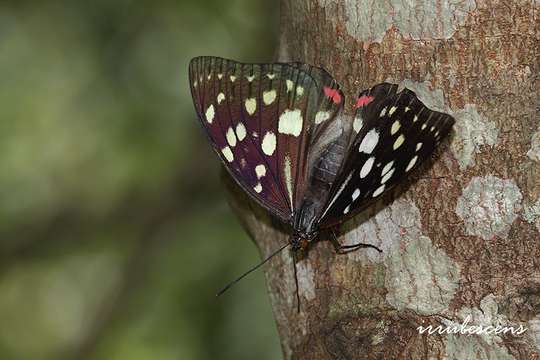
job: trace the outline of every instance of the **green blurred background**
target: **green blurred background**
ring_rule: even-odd
[[[187,71],[189,59],[198,55],[218,55],[245,61],[271,61],[277,39],[278,11],[276,2],[266,0],[118,1],[3,1],[0,7],[0,359],[276,359],[282,357],[261,271],[248,279],[221,298],[215,299],[214,292],[258,260],[259,254],[229,209],[219,177],[219,165],[197,122],[189,94]]]

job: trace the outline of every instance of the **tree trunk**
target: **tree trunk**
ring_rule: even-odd
[[[292,259],[286,251],[271,260],[266,269],[267,282],[285,359],[539,359],[540,349],[540,226],[539,18],[540,2],[532,0],[418,0],[412,5],[400,0],[282,0],[279,60],[311,63],[325,68],[344,86],[347,99],[352,99],[363,89],[384,81],[400,83],[414,91],[428,107],[451,114],[457,119],[452,138],[436,152],[431,166],[424,166],[403,185],[397,195],[389,196],[341,228],[340,243],[365,242],[382,248],[382,255],[371,249],[362,249],[346,255],[336,255],[329,241],[321,241],[311,248],[307,257],[297,264],[302,310],[297,314]],[[232,204],[264,256],[288,241],[289,235],[238,192],[233,192]],[[470,316],[469,325],[501,325],[527,328],[523,335],[501,334],[468,335],[456,334],[419,334],[417,326],[462,324]],[[351,100],[344,111],[353,112]]]

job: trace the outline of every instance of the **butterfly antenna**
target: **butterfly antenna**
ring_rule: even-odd
[[[290,243],[287,243],[275,251],[265,259],[250,269],[233,281],[231,282],[216,294],[216,297],[220,296],[235,284],[252,272],[256,270],[263,265],[273,257],[290,245]]]
[[[299,290],[297,274],[297,269],[296,262],[297,264],[296,257],[296,253],[293,252],[293,265],[295,281],[296,290],[297,306],[297,312],[300,313],[300,301]]]

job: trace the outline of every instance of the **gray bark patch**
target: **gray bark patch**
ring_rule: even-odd
[[[522,195],[519,188],[513,181],[492,176],[474,177],[463,191],[457,203],[456,212],[464,222],[466,230],[469,235],[478,236],[486,240],[490,240],[495,236],[506,237],[511,226],[521,208]]]
[[[478,113],[475,105],[471,104],[466,104],[464,108],[453,113],[456,120],[455,128],[456,138],[451,144],[451,148],[462,170],[466,169],[470,165],[474,164],[474,154],[480,152],[480,146],[485,145],[495,146],[498,136],[498,130],[495,123],[486,119]]]
[[[531,140],[531,149],[527,152],[527,156],[531,159],[535,161],[540,161],[540,129],[539,127],[538,131],[533,134]]]
[[[404,38],[416,40],[431,39],[449,39],[465,21],[469,13],[476,8],[475,0],[420,0],[415,2],[414,6],[407,0],[387,0],[383,1],[361,0],[344,0],[344,23],[349,34],[359,40],[367,42],[381,42],[388,30],[393,26],[398,29]],[[335,1],[319,0],[319,5],[323,7],[335,5]]]

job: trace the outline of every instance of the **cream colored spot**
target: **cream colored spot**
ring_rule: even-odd
[[[287,79],[286,82],[287,92],[288,92],[292,91],[293,87],[294,86],[292,81]]]
[[[264,164],[260,164],[255,167],[255,171],[258,179],[259,178],[264,177],[266,174],[266,168]]]
[[[432,132],[435,130],[435,126],[432,126],[430,129],[431,133]]]
[[[212,74],[209,74],[207,77],[208,80],[211,80]]]
[[[350,210],[350,205],[349,205],[344,209],[343,214],[347,214]]]
[[[396,120],[393,124],[391,128],[391,135],[393,135],[400,129],[401,125],[399,121],[400,120]]]
[[[355,189],[352,195],[352,200],[354,201],[358,198],[360,194],[360,190],[358,189],[359,188]]]
[[[224,99],[225,101],[225,97],[224,93],[219,93],[217,97],[217,103],[220,104]]]
[[[213,105],[211,104],[207,109],[205,115],[208,122],[209,123],[211,124],[214,118],[215,114],[215,110]]]
[[[369,158],[368,158],[362,167],[360,173],[360,178],[363,178],[367,176],[371,170],[374,162],[375,161],[375,157],[371,157]]]
[[[397,107],[396,106],[392,106],[389,111],[389,116],[391,116],[397,109]]]
[[[385,165],[383,169],[381,174],[384,176],[392,167],[394,163],[394,161],[391,161]]]
[[[437,130],[434,135],[436,137],[440,136],[439,135],[439,130]]]
[[[237,139],[233,129],[231,128],[233,127],[229,127],[227,131],[226,136],[227,141],[231,147],[235,147],[236,145]]]
[[[264,153],[269,156],[273,155],[274,152],[276,148],[276,138],[275,134],[269,131],[264,135],[261,146]]]
[[[302,96],[304,92],[304,88],[301,86],[297,86],[296,91],[297,96]]]
[[[363,125],[363,120],[360,116],[356,116],[353,122],[353,130],[357,133],[362,129]]]
[[[269,73],[265,75],[269,78],[267,79],[273,80],[275,78],[276,74],[273,74]]]
[[[196,79],[193,84],[193,87],[197,87],[198,83],[198,82]]]
[[[382,117],[384,117],[386,115],[387,107],[384,107],[381,111],[379,116]]]
[[[418,121],[418,117],[416,114],[413,119],[413,123],[414,122]]]
[[[373,151],[377,144],[379,139],[379,135],[376,129],[372,129],[365,135],[359,147],[359,152],[363,152],[369,154]]]
[[[257,106],[256,99],[254,98],[250,98],[245,100],[245,108],[247,112],[249,115],[253,115],[255,113],[256,109],[256,104]]]
[[[372,197],[376,197],[383,193],[383,192],[385,189],[385,184],[382,184],[380,187],[375,190],[372,196]]]
[[[315,124],[319,124],[323,122],[329,118],[330,117],[330,113],[326,111],[318,111],[315,117]]]
[[[395,150],[399,148],[403,143],[405,139],[404,135],[402,133],[396,140],[393,145],[393,149]]]
[[[217,74],[218,79],[220,79],[220,81],[223,77],[223,74],[219,73],[221,74]]]
[[[419,151],[421,148],[423,144],[424,143],[421,142],[417,143],[416,147],[416,151]]]
[[[230,78],[231,82],[235,82],[236,78],[234,75],[232,75],[228,78]]]
[[[278,130],[280,133],[290,135],[299,136],[302,130],[303,125],[303,121],[301,111],[300,109],[291,110],[287,109],[279,116]]]
[[[246,76],[246,79],[249,81],[247,82],[251,82],[255,79],[255,75],[250,75],[252,76]]]
[[[286,185],[289,197],[291,208],[292,209],[294,209],[293,200],[293,188],[292,179],[291,164],[290,157],[286,154],[284,161],[284,173]]]
[[[395,170],[395,168],[392,168],[388,173],[384,175],[381,181],[381,184],[385,184],[392,176]]]
[[[259,184],[258,182],[254,188],[255,192],[260,193],[262,192],[262,185],[259,181]]]
[[[428,124],[424,123],[421,128],[423,130],[428,126],[426,125]]]
[[[406,112],[410,111],[410,109],[407,105],[407,107],[405,107],[404,112]]]
[[[273,103],[276,98],[277,95],[275,90],[269,90],[271,91],[267,91],[263,92],[263,101],[265,105],[269,105]]]
[[[228,162],[232,162],[234,159],[234,155],[232,151],[228,145],[221,150],[223,154]]]
[[[416,154],[410,161],[405,171],[407,172],[412,169],[412,168],[415,164],[418,158],[418,157]]]
[[[236,127],[236,135],[239,141],[242,141],[246,136],[246,129],[243,123],[241,122],[239,122]]]

